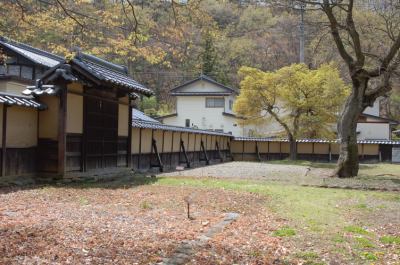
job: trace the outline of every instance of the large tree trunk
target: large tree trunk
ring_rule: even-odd
[[[292,134],[289,134],[288,137],[290,148],[290,152],[289,159],[292,160],[297,160],[297,147],[296,138],[295,140]]]
[[[357,176],[359,168],[357,137],[357,122],[360,115],[364,109],[363,104],[363,97],[368,80],[366,79],[353,80],[353,87],[352,94],[347,99],[344,108],[338,121],[338,133],[340,144],[340,151],[336,169],[335,170],[333,176],[341,178],[348,178]]]

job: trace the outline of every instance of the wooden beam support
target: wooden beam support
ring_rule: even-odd
[[[87,99],[84,95],[83,98],[83,122],[82,126],[83,130],[81,148],[81,172],[86,172],[87,170],[87,126]]]
[[[218,158],[220,161],[221,162],[225,161],[224,160],[221,153],[218,141],[215,142],[216,146],[215,147],[217,151],[218,157]]]
[[[139,149],[138,160],[138,164],[137,169],[140,169],[141,158],[142,144],[142,128],[139,128]]]
[[[200,156],[199,160],[201,161],[205,161],[207,166],[208,164],[209,166],[209,159],[207,153],[205,149],[203,140],[201,138],[201,150],[203,153],[204,157],[203,160]]]
[[[157,164],[152,164],[151,161],[152,155],[151,154],[150,160],[150,166],[151,168],[156,167],[158,167],[160,172],[162,172],[164,171],[164,167],[159,153],[158,151],[156,139],[152,138],[152,146],[151,153],[152,154],[153,154],[153,150],[156,156]]]
[[[230,158],[231,158],[232,162],[234,160],[231,150],[230,141],[227,141],[227,150],[228,152],[227,157]]]
[[[162,133],[162,146],[161,155],[161,159],[162,161],[164,157],[165,158],[164,152],[165,150],[164,151],[165,147],[165,132],[167,131],[163,130]]]
[[[128,103],[128,112],[129,110],[128,117],[128,133],[127,148],[127,152],[126,163],[128,168],[131,168],[132,166],[132,154],[131,150],[132,144],[132,110],[131,103],[131,99],[129,96]]]
[[[59,99],[58,123],[58,133],[57,131],[58,137],[58,163],[57,172],[59,176],[64,177],[65,173],[66,163],[66,124],[67,102],[67,94],[66,85],[64,84],[60,92]]]
[[[8,106],[4,104],[3,105],[3,112],[2,119],[3,117],[2,124],[2,148],[1,167],[1,176],[5,176],[6,172],[6,159],[7,149],[6,145],[7,133],[7,114]]]
[[[328,148],[329,154],[329,158],[328,159],[330,163],[332,160],[332,153],[331,148],[331,144],[330,142]]]
[[[244,161],[244,152],[245,146],[245,142],[243,139],[242,144],[242,161]]]
[[[258,143],[256,140],[256,153],[258,161],[261,162],[261,157],[259,151]]]
[[[173,154],[174,142],[174,133],[172,130],[172,136],[171,145],[170,160],[170,167],[172,167],[172,158]]]
[[[197,140],[197,135],[198,134],[194,133],[194,148],[192,158],[192,162],[194,163],[196,151],[197,149],[196,150]]]
[[[186,163],[187,167],[190,168],[191,166],[190,162],[187,155],[184,143],[184,142],[181,138],[180,145],[180,154],[182,151],[185,159],[186,160],[182,161],[181,162],[180,157],[179,155],[179,160],[180,160],[179,163]]]

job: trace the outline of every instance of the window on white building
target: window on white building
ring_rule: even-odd
[[[186,119],[185,122],[185,127],[190,127],[190,119]]]
[[[233,108],[233,100],[229,100],[229,110],[232,110]]]
[[[206,98],[206,108],[224,108],[225,104],[224,98]]]

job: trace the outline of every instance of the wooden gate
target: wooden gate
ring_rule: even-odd
[[[102,100],[97,98],[85,97],[85,102],[86,122],[84,130],[85,130],[86,170],[89,170],[105,168],[117,167],[118,151],[118,104],[113,102]]]

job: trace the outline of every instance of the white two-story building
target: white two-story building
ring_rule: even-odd
[[[240,118],[235,115],[233,111],[233,105],[239,92],[235,89],[219,83],[207,76],[201,75],[200,77],[185,83],[171,90],[171,95],[176,97],[176,111],[172,114],[160,117],[159,120],[163,123],[169,125],[191,127],[202,129],[231,133],[235,136],[252,136],[254,135],[268,137],[284,137],[285,133],[282,127],[273,119],[269,118],[261,124],[249,124],[245,126],[240,125]],[[382,117],[380,111],[380,103],[381,99],[377,99],[373,106],[366,108],[364,112],[360,115],[357,126],[358,140],[390,140],[392,131],[398,122]],[[335,131],[336,126],[332,123],[332,129]]]
[[[238,124],[238,119],[233,112],[233,105],[238,93],[236,89],[229,87],[217,82],[211,78],[205,75],[201,76],[172,89],[170,94],[176,98],[176,112],[172,114],[160,117],[159,120],[163,123],[169,125],[190,127],[208,130],[230,133],[236,136],[242,136],[246,135],[245,129]]]

